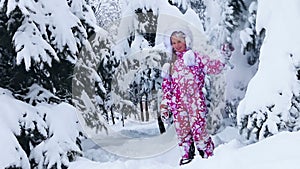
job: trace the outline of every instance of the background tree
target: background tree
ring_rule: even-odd
[[[158,98],[160,97],[159,92],[161,89],[162,79],[160,76],[160,69],[156,68],[150,67],[147,64],[147,68],[143,67],[135,73],[134,78],[134,79],[130,84],[129,88],[130,86],[129,93],[130,99],[137,107],[138,103],[141,111],[141,121],[146,121],[146,122],[150,120],[150,113],[152,114],[152,118],[156,118],[158,123],[159,128],[161,133],[165,132],[165,128],[160,115],[159,108],[160,102]]]
[[[198,14],[200,21],[201,19],[203,30],[204,28],[204,32],[206,29],[206,21],[207,23],[206,19],[207,21],[206,12],[206,6],[204,0],[191,0],[190,2],[191,4],[191,8]]]
[[[299,130],[299,113],[297,110],[299,106],[299,82],[297,76],[298,76],[299,60],[297,46],[299,42],[296,31],[300,25],[296,18],[300,16],[294,12],[298,10],[294,8],[287,10],[284,16],[275,12],[286,7],[285,3],[278,7],[270,1],[258,1],[257,17],[256,28],[257,34],[264,30],[268,36],[264,37],[264,42],[261,47],[258,67],[258,71],[249,83],[245,97],[240,103],[238,107],[238,126],[242,134],[252,141],[258,141],[282,131],[294,131]],[[272,82],[271,87],[269,83],[264,83],[265,81]]]
[[[42,0],[34,1],[30,0],[25,2],[21,1],[4,0],[0,2],[0,26],[1,38],[0,51],[1,87],[7,88],[12,91],[11,97],[15,97],[30,104],[28,104],[3,96],[4,99],[10,100],[7,105],[20,105],[15,108],[5,108],[8,109],[1,112],[5,118],[9,113],[12,118],[3,120],[17,126],[4,126],[8,127],[8,133],[9,137],[16,145],[22,157],[5,167],[26,168],[59,168],[64,168],[68,167],[70,161],[74,160],[76,156],[81,155],[80,144],[80,139],[82,132],[79,128],[76,114],[77,110],[70,105],[62,102],[72,103],[72,77],[75,65],[79,63],[78,57],[81,49],[90,45],[88,39],[98,28],[93,12],[87,2],[82,0],[64,1],[48,1]],[[61,130],[61,124],[72,130]],[[27,158],[23,158],[25,152]],[[9,129],[11,129],[11,134],[9,134]],[[63,141],[67,145],[61,144]],[[67,122],[62,120],[66,118]],[[14,151],[10,149],[9,152]]]
[[[172,5],[176,6],[182,13],[185,13],[190,6],[191,4],[190,5],[190,0],[168,0],[168,2]]]
[[[111,34],[108,34],[110,40],[112,41],[116,40],[114,38],[116,37],[121,18],[121,11],[122,1],[118,0],[92,0],[90,1],[94,12],[95,12],[95,16],[97,21],[97,25],[99,26],[110,33]]]
[[[247,60],[249,65],[252,65],[256,63],[258,59],[260,53],[260,49],[262,42],[264,38],[264,30],[260,31],[262,32],[257,33],[255,28],[256,26],[257,5],[257,4],[256,0],[255,2],[254,0],[249,6],[248,10],[249,14],[248,15],[248,19],[246,23],[245,24],[245,28],[240,32],[240,36],[242,43],[242,47],[243,47],[242,51],[245,56],[246,54]]]
[[[145,109],[138,108],[134,106],[134,99],[130,102],[130,97],[128,92],[128,88],[130,85],[140,87],[140,81],[133,83],[132,81],[137,71],[141,69],[143,72],[145,68],[142,69],[140,68],[145,66],[147,61],[147,56],[153,59],[149,52],[155,44],[156,31],[157,23],[157,13],[158,9],[150,7],[152,2],[144,2],[151,4],[143,6],[143,3],[140,4],[134,1],[133,1],[123,6],[127,6],[125,7],[123,15],[127,17],[122,18],[119,28],[118,37],[118,41],[114,49],[114,53],[116,57],[120,59],[120,65],[115,75],[115,79],[112,81],[115,86],[114,95],[114,100],[116,104],[117,111],[125,116],[131,116],[133,113],[136,119],[140,119],[141,117],[134,113]],[[154,63],[159,64],[157,63],[161,60],[155,56]],[[138,101],[142,101],[139,97]],[[151,71],[152,69],[150,64]]]

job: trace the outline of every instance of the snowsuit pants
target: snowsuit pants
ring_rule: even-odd
[[[183,156],[187,156],[191,144],[195,143],[197,148],[199,152],[203,151],[201,155],[205,158],[213,155],[214,145],[211,138],[208,133],[206,127],[206,117],[205,119],[206,112],[206,108],[203,101],[201,101],[201,96],[198,91],[192,94],[182,93],[177,103],[177,110],[173,114],[175,127],[179,141],[179,145],[182,150]]]

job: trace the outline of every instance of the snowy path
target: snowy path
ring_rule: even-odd
[[[118,134],[108,137],[103,138],[105,139],[94,139],[93,141],[99,145],[104,149],[114,154],[133,158],[142,158],[151,156],[159,154],[161,154],[161,152],[165,152],[171,149],[176,145],[177,141],[174,128],[170,128],[166,134],[145,138],[126,137],[126,136]],[[131,133],[133,132],[132,130]]]
[[[99,154],[95,153],[94,156],[100,156],[103,158],[107,158],[107,162],[93,162],[85,158],[82,158],[75,162],[71,163],[69,169],[83,169],[87,168],[92,169],[161,169],[159,168],[168,169],[174,169],[178,168],[191,169],[262,169],[281,169],[285,168],[292,169],[299,169],[300,163],[299,157],[300,155],[300,132],[291,133],[289,132],[283,132],[254,144],[249,145],[245,145],[237,139],[231,138],[236,136],[233,129],[228,129],[221,133],[216,137],[213,138],[218,142],[228,141],[228,142],[217,146],[214,156],[208,159],[202,159],[198,156],[189,164],[179,167],[178,162],[180,154],[177,146],[166,152],[155,157],[139,159],[120,158],[111,156],[108,159],[103,151],[98,148]],[[160,144],[162,142],[155,142],[150,145]]]

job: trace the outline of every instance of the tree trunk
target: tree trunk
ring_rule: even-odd
[[[149,115],[148,102],[148,94],[144,94],[146,95],[145,100],[145,109],[146,117],[146,121],[149,121]]]
[[[105,116],[105,118],[108,124],[109,122],[109,117],[108,112],[103,106],[103,112]]]
[[[142,99],[140,99],[140,103],[141,115],[141,121],[144,122],[144,118],[143,109],[143,103]]]
[[[121,118],[123,128],[125,125],[124,113],[122,111],[122,117]]]
[[[110,109],[111,113],[111,116],[113,125],[115,125],[114,113],[113,112],[113,108],[112,105]]]

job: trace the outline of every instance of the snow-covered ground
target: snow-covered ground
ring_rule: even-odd
[[[123,140],[117,139],[109,141],[106,147],[101,147],[95,143],[90,139],[83,140],[82,144],[83,150],[83,157],[77,158],[74,162],[68,163],[70,169],[172,169],[180,168],[193,169],[271,169],[280,169],[284,168],[293,169],[299,169],[300,161],[299,162],[300,148],[300,132],[282,132],[256,143],[251,144],[246,140],[240,136],[237,129],[233,127],[227,127],[221,132],[213,136],[214,141],[216,144],[215,155],[208,159],[201,159],[198,154],[191,163],[184,166],[179,167],[180,152],[176,142],[175,132],[169,127],[166,137],[159,135],[156,123],[152,122],[148,123],[139,123],[135,121],[127,121],[124,128],[117,127],[120,123],[116,125],[116,128],[110,127],[123,136]],[[37,111],[33,107],[12,98],[8,91],[2,91],[3,94],[0,98],[3,112],[11,112],[2,114],[1,119],[0,145],[4,153],[0,157],[0,166],[7,166],[8,162],[11,163],[16,162],[16,157],[26,160],[25,152],[21,149],[13,133],[19,133],[18,125],[15,121],[37,118],[39,114],[35,116],[22,116],[22,112],[33,112]],[[76,122],[77,120],[70,120],[76,117],[70,114],[74,111],[72,107],[65,104],[60,104],[52,107],[50,112],[47,113],[49,116],[47,121],[56,116],[69,115],[51,123],[50,130],[57,131],[49,141],[41,142],[49,145],[35,152],[43,152],[48,148],[50,150],[59,151],[57,155],[59,155],[60,150],[72,147],[73,142],[71,141],[76,134],[73,132],[76,125],[66,126],[65,119]],[[129,148],[133,151],[139,152],[139,156],[132,158],[113,154],[108,147],[119,141],[123,144],[117,144],[117,148],[125,150]],[[135,146],[139,146],[138,138],[153,139],[147,142],[141,142],[142,148],[139,150],[134,150],[134,147],[127,147],[131,143],[136,143]],[[157,150],[152,152],[152,156],[145,157],[143,152],[152,148]],[[47,106],[40,106],[38,110],[45,113],[51,109]],[[60,128],[69,128],[68,134],[61,132]],[[29,168],[29,163],[25,164],[15,164]],[[44,124],[42,121],[38,123]]]
[[[171,150],[152,157],[136,159],[123,157],[118,156],[104,150],[89,140],[84,141],[83,145],[86,150],[84,150],[84,157],[70,164],[70,169],[81,169],[85,168],[94,169],[158,169],[162,168],[167,169],[181,168],[192,169],[260,169],[280,169],[284,168],[293,169],[298,169],[300,163],[299,159],[300,151],[300,132],[283,132],[254,144],[250,144],[238,134],[238,130],[232,127],[227,127],[227,128],[213,137],[216,144],[215,155],[208,159],[202,159],[198,154],[191,163],[180,167],[178,164],[180,157],[179,148],[175,145]],[[168,144],[163,142],[152,142],[151,144],[143,146],[155,147],[156,144],[158,148],[162,144]],[[151,130],[151,125],[148,125],[149,128],[144,128],[144,131]]]

